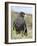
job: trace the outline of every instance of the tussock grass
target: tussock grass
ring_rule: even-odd
[[[31,40],[32,36],[32,31],[28,31],[27,33],[27,37],[26,35],[23,34],[25,33],[19,32],[21,33],[17,34],[15,29],[13,30],[12,30],[11,34],[12,32],[11,39],[29,39],[30,38]]]

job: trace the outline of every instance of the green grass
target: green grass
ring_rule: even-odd
[[[12,32],[11,38],[14,39],[27,39],[32,38],[32,31],[28,31],[27,33],[27,37],[26,35],[24,35],[21,31],[20,34],[16,34],[16,30],[15,27],[14,30],[12,30],[11,34]],[[22,35],[23,35],[23,36],[22,37]]]

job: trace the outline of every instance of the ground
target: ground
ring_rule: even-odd
[[[22,32],[20,34],[16,34],[16,31],[15,30],[11,32],[12,33],[12,37],[11,37],[12,39],[29,39],[30,38],[30,39],[32,38],[32,30],[31,29],[27,29],[27,36],[23,34],[22,34]],[[30,28],[30,27],[29,27]],[[22,36],[23,35],[23,36]]]

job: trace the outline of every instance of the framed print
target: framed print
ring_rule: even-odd
[[[34,3],[29,3],[17,2],[5,2],[5,44],[10,44],[23,43],[32,43],[36,42],[36,4]]]

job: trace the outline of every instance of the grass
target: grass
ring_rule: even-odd
[[[27,37],[26,35],[24,35],[21,31],[20,34],[16,34],[16,30],[15,29],[13,30],[12,28],[11,32],[12,30],[11,34],[12,32],[11,38],[14,39],[29,39],[30,38],[31,40],[32,36],[32,31],[28,31],[27,33]]]

